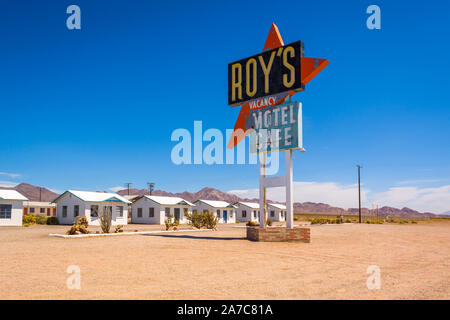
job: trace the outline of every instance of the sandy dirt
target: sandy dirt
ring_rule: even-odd
[[[64,233],[68,226],[1,227],[0,232],[0,299],[450,299],[450,222],[422,222],[416,225],[359,225],[355,224],[311,226],[311,244],[299,243],[272,243],[252,242],[245,240],[245,228],[234,225],[220,226],[218,231],[153,235],[141,235],[79,239],[67,239],[48,237],[48,233]],[[81,290],[67,290],[66,281],[70,275],[66,272],[69,265],[78,265],[81,271]],[[381,271],[381,289],[369,290],[365,282],[369,276],[366,272],[369,265],[378,265]],[[130,225],[127,230],[161,230],[160,226]]]

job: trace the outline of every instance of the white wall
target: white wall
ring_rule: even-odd
[[[112,226],[119,225],[128,225],[128,204],[120,202],[110,202],[107,201],[103,202],[85,202],[84,210],[84,214],[87,218],[90,224],[95,226],[99,226],[100,222],[99,217],[91,217],[91,205],[98,205],[98,211],[99,216],[104,206],[112,206],[111,223]],[[121,217],[119,216],[118,207],[123,207],[123,216]],[[81,212],[81,206],[80,209]]]
[[[285,221],[286,219],[286,213],[285,215],[286,210],[283,209],[283,210],[276,207],[269,205],[268,204],[267,209],[268,207],[267,218],[273,221]],[[271,216],[271,212],[273,211],[274,212],[274,216]],[[281,214],[282,210],[284,213],[282,218]]]
[[[166,205],[161,205],[145,197],[141,198],[132,204],[132,210],[131,223],[142,224],[164,224],[166,218],[165,215],[165,207],[170,208],[170,212],[175,218],[175,208],[180,208],[180,223],[188,223],[188,221],[184,215],[184,209],[187,207],[188,213],[192,213],[192,206]],[[149,209],[154,207],[154,217],[150,218],[149,215]],[[142,217],[138,217],[138,209],[142,207]]]
[[[72,224],[77,220],[74,216],[74,206],[79,204],[79,215],[84,217],[85,207],[85,203],[78,198],[70,194],[68,194],[58,200],[56,204],[56,215],[58,219],[59,224],[68,225]],[[67,206],[67,216],[63,218],[63,206]],[[88,221],[90,223],[89,218]]]
[[[259,211],[258,209],[254,209],[245,205],[239,204],[237,204],[238,208],[236,210],[236,219],[240,221],[241,222],[246,222],[250,220],[257,222],[259,221]],[[241,212],[245,210],[246,212],[246,217],[243,217]],[[256,217],[255,219],[254,213],[256,210]]]
[[[6,219],[0,218],[0,226],[22,226],[23,208],[23,201],[11,200],[0,200],[0,204],[8,205],[12,205],[11,213],[11,217],[10,219]]]
[[[74,206],[79,204],[79,216],[86,216],[87,220],[90,225],[96,226],[100,225],[99,218],[97,217],[91,217],[91,205],[98,205],[100,215],[103,206],[112,206],[111,225],[126,225],[128,222],[128,205],[124,203],[118,202],[85,202],[71,194],[67,194],[67,195],[59,199],[57,203],[56,210],[56,215],[60,224],[65,224],[69,225],[74,223],[76,221],[76,217],[74,217]],[[118,213],[116,209],[119,205],[123,207],[123,217],[120,217],[116,214]],[[67,217],[64,218],[62,214],[63,210],[63,206],[67,206]]]
[[[214,213],[217,217],[217,210],[219,210],[219,218],[218,223],[225,223],[224,216],[224,211],[228,212],[227,213],[227,219],[226,223],[235,223],[236,221],[236,209],[234,208],[224,207],[216,208],[218,207],[213,207],[203,202],[199,201],[195,203],[196,205],[193,209],[197,210],[198,212],[202,212],[205,210],[209,210],[207,211]]]

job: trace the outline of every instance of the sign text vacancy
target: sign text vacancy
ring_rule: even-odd
[[[301,91],[304,87],[301,81],[301,58],[303,54],[303,45],[301,40],[293,43],[244,59],[228,64],[228,104],[232,106],[240,105],[244,102],[262,97],[292,90],[297,91]]]

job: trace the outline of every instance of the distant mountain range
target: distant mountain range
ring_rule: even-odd
[[[176,193],[172,193],[160,190],[154,190],[151,195],[168,196],[174,196],[183,198],[191,202],[199,199],[210,200],[222,200],[231,203],[240,201],[253,202],[258,202],[258,199],[241,198],[235,195],[228,193],[209,187],[206,187],[195,193],[188,192]],[[302,203],[294,202],[294,213],[308,213],[350,215],[358,214],[359,210],[358,208],[353,208],[345,209],[331,206],[327,204],[321,203],[306,202]],[[379,216],[402,217],[429,217],[436,216],[438,215],[428,212],[422,213],[406,207],[401,209],[385,206],[379,209]],[[136,189],[132,188],[129,193],[131,195],[149,195],[149,189]],[[121,195],[128,195],[128,189],[117,191],[117,193]],[[369,215],[370,213],[368,208],[362,208],[362,215]],[[276,202],[272,201],[268,200],[268,202]]]
[[[174,196],[183,198],[191,202],[199,199],[210,200],[222,200],[231,203],[240,201],[253,202],[258,202],[258,199],[241,198],[235,195],[228,193],[209,187],[206,187],[195,193],[185,191],[181,193],[172,193],[161,190],[154,190],[151,194],[161,196]],[[295,213],[308,213],[346,215],[353,214],[358,214],[358,208],[353,208],[345,209],[331,206],[327,204],[321,203],[306,202],[302,203],[294,202],[294,209]],[[0,187],[0,189],[14,189],[21,193],[31,201],[44,201],[48,202],[55,199],[60,195],[44,187],[35,186],[25,183],[21,183],[13,188]],[[406,207],[401,209],[386,206],[379,208],[379,216],[402,217],[429,217],[450,215],[450,211],[441,215],[437,215],[429,212],[422,213]],[[129,195],[149,195],[148,189],[135,189],[133,188],[129,190]],[[128,190],[124,189],[117,192],[120,195],[128,195]],[[362,208],[362,215],[369,215],[369,208]],[[270,200],[267,202],[275,202]]]
[[[32,185],[25,183],[21,183],[12,188],[2,187],[0,187],[0,189],[14,189],[25,196],[26,197],[31,201],[39,201],[48,202],[52,201],[60,195],[56,193],[51,191],[46,188]]]

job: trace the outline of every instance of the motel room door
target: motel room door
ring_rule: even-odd
[[[175,220],[180,221],[180,208],[174,208],[174,210]]]
[[[223,210],[223,217],[224,223],[227,223],[227,210]]]

